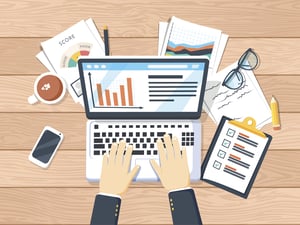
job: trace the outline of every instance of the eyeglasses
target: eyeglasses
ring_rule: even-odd
[[[228,88],[233,90],[238,89],[242,86],[245,81],[243,74],[240,71],[240,69],[249,70],[254,70],[258,65],[259,60],[257,54],[252,50],[254,49],[249,48],[240,58],[238,62],[238,66],[234,69],[230,71],[223,81],[222,86],[224,86]]]

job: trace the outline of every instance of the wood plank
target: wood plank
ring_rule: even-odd
[[[288,1],[273,0],[272,2],[256,0],[248,2],[234,1],[226,1],[226,5],[222,0],[206,0],[198,1],[194,0],[182,1],[169,1],[150,0],[145,4],[138,0],[131,0],[121,5],[118,1],[102,0],[100,5],[98,1],[90,1],[88,5],[84,1],[76,0],[72,3],[67,3],[56,0],[50,2],[46,0],[28,0],[23,2],[2,1],[0,6],[3,10],[2,17],[6,19],[0,24],[1,34],[2,37],[26,37],[53,36],[82,19],[87,19],[87,14],[94,19],[99,28],[108,23],[110,30],[110,36],[115,37],[156,37],[158,22],[168,20],[170,16],[176,15],[177,17],[207,26],[214,27],[222,30],[234,37],[299,37],[300,32],[298,28],[300,24],[298,17],[300,11],[298,2],[294,0]]]
[[[204,224],[298,224],[300,220],[300,201],[299,197],[300,192],[300,188],[254,188],[252,192],[247,200],[235,196],[222,190],[214,188],[196,188],[195,192]],[[94,198],[99,188],[10,188],[1,189],[0,196],[0,208],[1,212],[0,219],[0,224],[89,224],[93,205]],[[167,195],[167,191],[161,188],[136,188],[130,189],[122,199],[122,203],[119,220],[120,224],[172,224]]]
[[[41,169],[30,162],[27,158],[30,151],[17,150],[9,151],[0,151],[0,173],[1,181],[0,186],[1,188],[6,187],[97,187],[98,183],[87,183],[85,176],[85,150],[77,151],[67,151],[64,149],[60,149],[54,159],[52,163],[47,170]],[[275,188],[292,187],[300,187],[300,163],[290,163],[292,162],[300,162],[300,150],[296,151],[283,150],[281,151],[269,151],[267,154],[256,179],[254,183],[254,187],[271,187]],[[135,182],[130,185],[135,188],[148,187],[162,187],[159,182],[144,183],[140,182]],[[192,187],[212,187],[208,184],[201,181],[192,183]],[[206,155],[206,151],[202,150],[202,161]]]
[[[33,106],[27,103],[27,99],[33,92],[33,87],[36,76],[14,76],[9,75],[5,76],[0,76],[0,82],[2,87],[0,90],[0,112],[84,112],[84,108],[79,104],[74,103],[70,95],[68,93],[61,103],[54,105],[48,105],[40,103]],[[268,102],[270,100],[272,95],[275,95],[280,104],[280,112],[300,112],[300,88],[299,90],[300,82],[300,76],[277,75],[279,76],[257,76],[257,79],[264,93]]]
[[[84,112],[84,107],[79,104],[75,103],[72,98],[67,91],[65,96],[61,102],[57,104],[51,105],[44,104],[40,102],[34,105],[30,105],[26,99],[33,94],[34,90],[34,83],[37,76],[16,76],[8,75],[6,76],[0,76],[1,89],[0,90],[0,112],[16,112],[20,111],[25,112]],[[300,81],[300,75],[299,78]]]
[[[219,69],[222,69],[226,67],[239,59],[244,52],[249,48],[253,48],[258,55],[260,60],[260,64],[258,68],[253,72],[256,74],[267,74],[271,75],[282,74],[299,74],[299,70],[297,64],[294,60],[296,60],[299,51],[298,46],[300,47],[300,44],[295,45],[295,42],[299,42],[299,38],[248,38],[237,39],[235,38],[229,38],[226,48],[223,55],[223,59]]]
[[[1,124],[0,135],[1,144],[0,149],[5,150],[22,149],[27,150],[32,148],[38,136],[45,125],[50,125],[64,133],[65,137],[61,147],[65,149],[85,149],[85,136],[86,122],[87,120],[84,113],[1,113],[0,124]],[[270,123],[263,128],[263,131],[273,136],[273,139],[270,148],[276,150],[284,149],[295,150],[299,149],[300,143],[299,137],[300,133],[298,126],[300,117],[298,113],[281,113],[282,129],[279,131],[273,131]],[[207,149],[211,141],[216,129],[216,125],[212,121],[205,113],[202,113],[201,121],[203,126],[202,145],[202,149]]]
[[[247,48],[252,47],[259,54],[261,63],[259,67],[256,69],[255,73],[259,75],[276,75],[281,74],[300,75],[298,63],[300,60],[300,43],[299,38],[230,38],[227,45],[220,68],[223,68],[231,64],[237,60]],[[46,71],[46,69],[42,65],[34,56],[40,51],[40,42],[49,38],[1,38],[0,45],[0,49],[2,49],[2,54],[0,54],[0,62],[6,62],[1,65],[0,75],[17,74],[36,75]],[[121,55],[157,55],[157,38],[110,38],[110,44],[112,55],[116,56]],[[14,46],[14,48],[9,48],[6,46]]]
[[[274,95],[278,101],[279,105],[279,111],[282,112],[299,112],[300,106],[300,91],[299,87],[300,85],[300,79],[298,79],[298,76],[279,75],[277,76],[256,76],[256,77],[263,92],[265,96],[267,102],[270,102],[272,95]],[[299,109],[298,107],[299,104]]]
[[[260,55],[261,65],[255,72],[268,102],[273,94],[279,99],[282,124],[282,130],[274,132],[270,124],[262,129],[273,136],[273,140],[247,201],[224,191],[202,182],[193,183],[204,224],[254,224],[258,225],[277,224],[300,224],[300,163],[300,144],[298,126],[300,119],[300,74],[299,70],[300,54],[300,19],[300,2],[295,0],[251,1],[246,2],[233,0],[226,1],[218,0],[169,0],[165,1],[153,0],[146,1],[130,0],[123,4],[116,0],[86,1],[79,0],[67,1],[26,0],[24,1],[0,1],[1,14],[0,33],[1,64],[0,75],[0,178],[0,224],[20,225],[39,224],[89,224],[95,194],[99,191],[98,184],[90,184],[85,179],[85,127],[86,119],[83,108],[67,96],[61,104],[50,106],[42,104],[31,106],[27,103],[27,97],[32,93],[35,76],[47,70],[34,58],[40,49],[40,42],[52,37],[82,19],[93,17],[99,29],[105,24],[109,25],[111,50],[113,55],[157,55],[158,22],[167,20],[172,15],[204,25],[221,29],[230,36],[220,68],[225,67],[238,59],[247,48],[252,47]],[[172,224],[166,192],[159,183],[133,183],[123,199],[119,224]],[[45,125],[50,125],[62,131],[65,135],[65,139],[52,164],[46,171],[30,163],[27,157],[40,132]],[[203,123],[202,145],[204,156],[217,126],[203,113],[201,119]]]

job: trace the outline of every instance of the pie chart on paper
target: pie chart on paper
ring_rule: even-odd
[[[76,67],[78,59],[81,56],[88,56],[90,53],[92,46],[92,44],[90,43],[78,43],[72,46],[63,54],[60,65],[61,68],[65,68]]]

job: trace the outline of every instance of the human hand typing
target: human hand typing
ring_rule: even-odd
[[[165,149],[161,139],[157,139],[157,145],[159,154],[160,162],[160,167],[154,159],[150,160],[151,165],[159,177],[161,181],[163,186],[169,191],[182,188],[187,188],[190,184],[190,177],[187,160],[186,149],[184,148],[180,152],[180,146],[177,138],[175,137],[171,140],[170,136],[166,134],[164,137]]]
[[[137,164],[129,173],[129,169],[133,148],[131,144],[127,148],[125,155],[124,154],[126,146],[126,142],[122,140],[119,144],[113,142],[109,156],[107,154],[103,156],[102,170],[100,180],[100,192],[122,196],[127,190],[129,185],[132,180],[136,175],[140,168]]]

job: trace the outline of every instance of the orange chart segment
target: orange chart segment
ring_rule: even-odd
[[[120,89],[121,101],[122,106],[126,106],[125,90],[125,89],[124,85],[120,85]]]
[[[133,100],[132,85],[132,80],[131,78],[127,78],[127,83],[128,91],[129,105],[129,106],[133,106]]]
[[[97,89],[98,97],[99,105],[101,106],[105,105],[104,104],[102,93],[102,89],[101,84],[97,84]]]
[[[116,91],[115,93],[114,91],[113,96],[114,106],[118,106],[118,99]]]
[[[111,106],[110,91],[109,90],[105,90],[106,102],[108,106]]]
[[[98,103],[100,107],[113,106],[123,107],[128,106],[134,106],[133,93],[133,91],[132,78],[126,78],[126,85],[122,84],[118,86],[117,90],[110,90],[110,88],[103,90],[102,84],[98,83],[96,84],[97,90]]]

